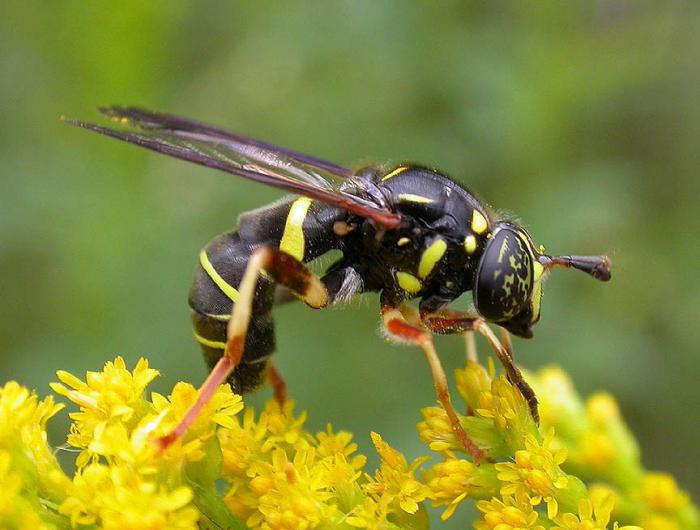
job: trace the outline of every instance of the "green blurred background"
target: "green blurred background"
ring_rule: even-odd
[[[417,161],[444,169],[497,208],[516,212],[552,253],[610,253],[615,263],[614,281],[604,285],[572,272],[555,272],[549,283],[535,340],[515,342],[521,364],[531,369],[558,362],[570,373],[583,394],[604,388],[615,394],[641,445],[646,466],[672,471],[696,496],[700,489],[698,438],[700,421],[698,301],[700,297],[698,223],[700,149],[700,2],[607,1],[591,2],[326,2],[293,3],[155,2],[5,2],[0,27],[1,180],[0,203],[0,379],[15,378],[45,394],[57,368],[82,374],[121,353],[131,363],[145,354],[163,374],[155,388],[165,390],[182,378],[199,384],[206,372],[191,335],[186,298],[198,251],[213,236],[232,227],[238,214],[278,198],[277,191],[142,151],[60,124],[59,115],[96,120],[95,107],[111,103],[133,104],[194,117],[349,165],[375,161]],[[419,351],[387,345],[378,335],[378,303],[375,295],[342,310],[314,312],[295,304],[278,310],[279,365],[300,408],[309,409],[310,427],[320,429],[328,422],[357,433],[362,449],[370,452],[368,430],[376,430],[412,457],[422,451],[415,429],[420,407],[434,403],[429,372]],[[449,372],[464,362],[461,340],[440,338],[438,346]],[[52,439],[61,444],[66,424],[54,423]],[[265,390],[247,399],[259,405],[270,392]]]

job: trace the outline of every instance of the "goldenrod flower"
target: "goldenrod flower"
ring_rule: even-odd
[[[586,498],[579,501],[578,514],[568,513],[562,514],[555,519],[558,525],[553,527],[552,530],[607,530],[610,519],[611,513],[614,507],[615,501],[614,497],[609,495],[592,499]],[[620,530],[643,530],[635,526],[629,526],[619,527],[616,522],[613,529]]]
[[[352,467],[357,470],[361,469],[366,462],[366,457],[362,455],[351,456],[357,451],[358,445],[352,441],[353,436],[350,432],[341,431],[337,433],[333,432],[332,426],[328,424],[325,432],[320,432],[316,434],[317,443],[316,446],[318,454],[320,458],[331,456],[341,455],[346,458]]]
[[[620,413],[619,408],[614,398],[609,393],[600,392],[591,396],[586,403],[586,412],[593,425],[599,427],[605,427],[620,421]]]
[[[381,459],[380,469],[376,473],[374,479],[365,488],[368,493],[386,499],[388,503],[397,501],[401,509],[410,515],[417,512],[419,503],[425,500],[429,493],[428,488],[414,477],[415,470],[429,458],[418,458],[409,466],[404,455],[394,449],[382,439],[379,434],[371,432],[372,441]]]
[[[566,460],[566,450],[562,449],[552,453],[550,446],[554,433],[552,429],[541,444],[531,435],[526,436],[524,441],[526,449],[515,451],[515,461],[511,463],[504,463],[496,464],[499,479],[506,484],[501,488],[501,495],[527,496],[534,507],[544,500],[547,505],[547,514],[550,519],[556,516],[558,511],[557,494],[569,484],[568,476],[558,467]]]
[[[36,502],[38,495],[48,501],[55,502],[61,499],[69,480],[59,465],[48,443],[46,429],[46,422],[63,408],[63,404],[56,404],[51,396],[39,401],[35,393],[31,392],[14,381],[10,381],[0,388],[0,452],[3,470],[0,476],[5,478],[5,483],[0,489],[5,497],[5,513],[8,517],[3,523],[7,528],[24,527],[18,522],[38,520],[30,502]],[[16,507],[19,519],[10,516],[12,506]],[[18,495],[13,497],[13,490]]]
[[[226,472],[233,477],[244,477],[247,470],[251,463],[260,457],[267,432],[266,424],[256,421],[253,407],[247,407],[244,412],[242,421],[237,421],[231,428],[220,429],[218,434]]]
[[[169,447],[163,456],[173,461],[198,461],[205,457],[202,447],[207,440],[214,436],[217,426],[229,428],[237,426],[235,417],[243,408],[242,398],[233,392],[227,383],[219,387],[212,397],[200,411],[194,424],[190,426],[184,436]],[[178,382],[167,399],[158,393],[153,393],[152,398],[154,413],[144,418],[136,432],[139,441],[168,433],[174,428],[197,399],[197,391],[190,383]]]
[[[100,437],[106,427],[113,422],[129,423],[134,417],[134,413],[143,414],[147,406],[144,396],[145,387],[158,375],[157,370],[149,368],[147,359],[140,359],[132,372],[128,371],[123,357],[117,357],[114,362],[107,362],[102,372],[87,371],[85,382],[65,371],[58,371],[57,375],[61,383],[51,383],[51,388],[57,393],[66,397],[81,407],[79,412],[74,412],[69,415],[73,422],[68,439],[69,444],[83,450],[77,461],[79,467],[86,465],[90,459],[91,454],[88,449],[93,440]]]
[[[538,396],[540,417],[543,425],[556,427],[559,434],[563,434],[567,436],[575,434],[575,430],[579,427],[580,419],[584,414],[584,408],[570,378],[561,368],[549,366],[542,369],[535,377],[529,378]]]
[[[31,484],[26,484],[21,470],[12,470],[12,456],[9,452],[0,450],[0,492],[0,528],[6,529],[39,530],[48,530],[52,528],[44,522],[37,512],[35,502],[29,498],[29,490],[33,489]]]
[[[306,420],[306,412],[304,411],[297,416],[293,415],[294,405],[294,401],[288,399],[282,407],[276,400],[269,400],[266,404],[265,410],[261,414],[259,421],[265,425],[268,433],[262,447],[262,451],[267,451],[283,443],[291,445],[295,444],[298,440],[308,440],[311,436],[302,429],[303,425]]]
[[[243,528],[243,520],[251,530],[318,530],[362,528],[376,530],[425,529],[429,525],[424,500],[445,508],[441,518],[448,519],[462,502],[476,501],[481,515],[473,527],[477,530],[610,530],[612,509],[616,518],[643,525],[646,530],[700,530],[700,516],[688,497],[668,474],[643,472],[634,440],[623,421],[614,399],[606,394],[596,394],[583,405],[565,374],[554,368],[532,377],[546,412],[542,417],[551,423],[543,440],[519,391],[507,379],[472,362],[457,375],[459,388],[474,413],[458,417],[471,439],[486,450],[489,458],[479,466],[456,454],[464,452],[442,407],[424,408],[419,435],[441,459],[419,478],[418,469],[428,456],[410,462],[375,433],[370,435],[381,460],[379,469],[370,474],[350,432],[335,432],[329,424],[323,432],[312,434],[304,428],[306,413],[294,414],[292,401],[281,406],[270,399],[258,417],[242,401],[226,384],[219,388],[188,431],[163,453],[151,441],[171,431],[198,396],[194,386],[178,382],[168,397],[155,393],[148,400],[145,390],[157,373],[142,359],[131,372],[119,357],[98,372],[88,372],[85,382],[63,371],[52,388],[81,407],[73,414],[69,442],[80,450],[75,474],[70,479],[59,466],[46,437],[46,421],[63,407],[49,398],[39,401],[35,394],[11,381],[0,389],[0,528],[11,530],[95,527],[113,529],[195,529],[201,524],[214,528]],[[637,530],[641,527],[612,524],[612,529]],[[573,471],[596,483],[587,488]],[[220,478],[229,485],[222,494]],[[567,448],[572,457],[565,461]]]
[[[684,530],[682,526],[675,520],[669,516],[657,514],[652,514],[645,517],[641,522],[643,530]]]
[[[523,440],[528,435],[537,435],[538,431],[529,411],[527,404],[519,390],[508,381],[503,375],[493,380],[490,391],[485,391],[480,394],[476,414],[481,417],[490,419],[506,443],[513,449],[519,449],[523,447]]]
[[[581,436],[579,453],[577,459],[585,465],[595,471],[600,472],[605,472],[614,462],[618,455],[616,445],[609,435],[604,432],[593,431],[587,432]]]
[[[451,451],[463,451],[464,447],[456,436],[450,422],[444,409],[440,407],[426,407],[420,410],[425,421],[418,423],[418,429],[421,440],[428,445],[431,450],[436,452]]]
[[[253,464],[251,471],[250,489],[258,498],[257,514],[250,516],[246,522],[248,526],[268,530],[303,530],[315,528],[322,520],[332,518],[337,509],[333,503],[326,503],[332,496],[324,480],[323,473],[319,473],[315,467],[317,463],[314,448],[299,449],[291,462],[283,449],[274,449],[270,463],[264,462]]]
[[[532,505],[526,499],[519,496],[506,496],[501,500],[495,498],[489,501],[480,501],[476,503],[477,509],[482,512],[482,517],[474,523],[474,530],[545,530],[545,526],[541,525],[539,514],[534,510]]]
[[[142,528],[152,530],[166,530],[171,529],[196,530],[199,513],[190,503],[192,499],[192,490],[184,485],[170,489],[152,479],[146,479],[128,467],[119,465],[111,466],[94,463],[77,472],[67,498],[60,506],[60,513],[68,515],[72,525],[91,525],[99,522],[101,529],[115,529]]]
[[[433,506],[448,506],[441,516],[442,521],[450,518],[460,503],[469,498],[476,499],[489,498],[498,493],[498,482],[493,464],[483,464],[478,467],[466,460],[456,458],[452,455],[448,455],[448,459],[433,466],[426,475],[427,484],[431,492],[430,497],[433,501]]]
[[[489,371],[480,364],[472,361],[467,361],[466,368],[455,370],[456,387],[459,393],[466,402],[469,407],[473,409],[477,407],[480,397],[483,392],[490,391],[493,378],[494,378],[494,368],[491,362]]]
[[[363,502],[355,507],[345,520],[350,526],[367,530],[399,530],[399,527],[388,521],[389,510],[386,502],[377,501],[372,498],[366,497]]]
[[[643,478],[642,485],[640,490],[637,496],[651,509],[657,511],[671,513],[678,512],[690,503],[688,494],[681,490],[672,476],[666,473],[654,472],[647,472]]]

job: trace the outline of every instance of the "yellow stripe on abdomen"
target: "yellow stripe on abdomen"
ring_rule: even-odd
[[[200,264],[212,280],[223,293],[233,302],[237,302],[238,291],[223,279],[212,265],[205,250],[200,251]]]
[[[284,230],[279,247],[282,251],[294,257],[300,261],[303,261],[305,244],[305,237],[303,231],[303,224],[313,199],[306,197],[302,197],[297,199],[293,202],[287,217]]]
[[[197,342],[204,346],[216,349],[220,349],[224,350],[226,346],[225,342],[211,340],[204,337],[195,332],[193,332],[194,337]]]

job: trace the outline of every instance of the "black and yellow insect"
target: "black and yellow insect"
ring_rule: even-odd
[[[443,333],[482,332],[492,345],[512,381],[517,384],[537,418],[537,400],[513,362],[508,339],[500,342],[486,323],[493,323],[517,336],[529,338],[540,316],[543,278],[553,266],[575,267],[604,282],[611,276],[607,257],[548,256],[536,248],[528,232],[515,221],[498,218],[469,191],[439,171],[411,164],[366,167],[353,171],[335,164],[188,119],[132,108],[113,107],[102,110],[108,117],[131,130],[117,130],[74,120],[69,123],[165,154],[274,186],[295,194],[266,207],[241,215],[234,231],[218,236],[201,251],[189,299],[196,337],[213,372],[200,392],[200,399],[173,437],[183,431],[216,386],[227,379],[241,393],[258,387],[272,366],[269,359],[275,348],[272,308],[280,298],[276,290],[281,285],[315,309],[338,303],[364,292],[380,292],[383,325],[390,337],[422,347],[430,362],[438,395],[465,446],[478,460],[482,454],[460,427],[450,403],[444,373],[432,344],[430,332]],[[332,250],[340,251],[342,256],[319,279],[303,265]],[[470,290],[473,294],[474,309],[462,312],[445,309],[457,297]],[[418,312],[404,304],[419,297]],[[277,383],[278,397],[282,398],[284,388]]]

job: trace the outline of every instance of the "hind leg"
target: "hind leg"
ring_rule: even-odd
[[[255,250],[248,261],[243,277],[239,286],[237,299],[227,326],[227,338],[224,348],[224,354],[216,363],[201,387],[197,399],[171,433],[159,439],[158,444],[162,450],[184,435],[189,426],[195,421],[199,413],[220,386],[240,363],[243,357],[245,340],[252,316],[254,296],[259,277],[264,272],[276,282],[286,287],[295,293],[309,306],[315,308],[321,308],[328,304],[328,294],[321,280],[307,269],[299,260],[273,247],[263,246]]]

